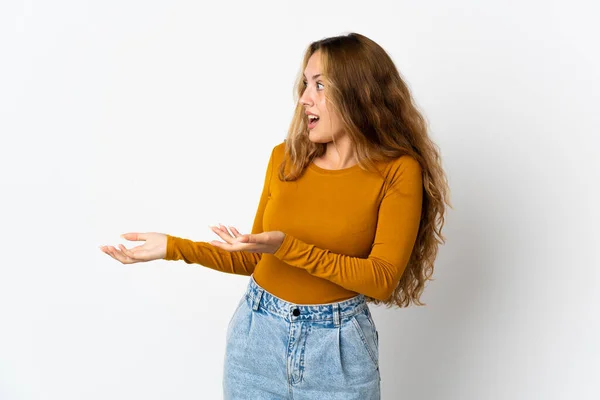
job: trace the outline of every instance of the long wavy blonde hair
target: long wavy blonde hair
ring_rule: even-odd
[[[292,181],[298,179],[313,159],[325,153],[327,143],[315,143],[309,140],[307,122],[303,106],[298,101],[304,90],[303,73],[310,57],[318,51],[321,58],[322,77],[326,83],[325,95],[328,105],[334,108],[340,117],[344,128],[353,144],[353,151],[361,168],[378,173],[378,165],[408,154],[416,159],[422,167],[424,188],[421,220],[415,244],[407,266],[397,286],[389,298],[384,301],[366,296],[368,302],[376,304],[384,303],[388,308],[394,306],[407,307],[413,302],[417,305],[426,305],[419,300],[427,281],[431,280],[439,245],[446,242],[441,232],[447,203],[451,208],[447,179],[442,168],[438,146],[429,138],[426,120],[418,110],[407,86],[389,55],[374,41],[356,32],[345,35],[327,38],[311,43],[305,51],[303,62],[294,87],[294,98],[297,105],[285,141],[285,157],[279,168],[279,180]],[[291,168],[285,168],[289,160]]]

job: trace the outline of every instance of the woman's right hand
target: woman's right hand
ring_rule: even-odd
[[[128,249],[120,243],[119,246],[120,250],[112,246],[100,246],[100,250],[124,264],[129,264],[150,261],[159,259],[163,259],[166,255],[167,239],[167,235],[161,233],[151,232],[147,233],[126,233],[120,236],[124,239],[134,241],[145,241],[144,244]]]

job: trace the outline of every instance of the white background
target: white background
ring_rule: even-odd
[[[428,306],[405,309],[371,308],[379,331],[383,399],[439,400],[526,399],[600,399],[599,193],[600,169],[598,158],[600,66],[597,43],[599,6],[591,1],[454,1],[226,2],[105,0],[101,1],[6,1],[0,4],[0,216],[2,256],[0,260],[0,400],[220,399],[226,326],[249,278],[167,260],[125,266],[98,250],[99,245],[125,243],[120,233],[154,231],[199,240],[216,240],[207,225],[222,222],[250,231],[271,149],[284,139],[293,111],[292,85],[309,42],[355,30],[375,40],[392,56],[428,120],[450,182],[453,207],[449,211],[433,280],[422,297]]]

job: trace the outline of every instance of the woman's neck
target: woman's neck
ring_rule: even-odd
[[[326,151],[322,156],[318,157],[319,166],[329,169],[342,169],[351,167],[358,163],[354,155],[352,144],[349,139],[349,138],[345,137],[340,140],[336,140],[335,144],[332,142],[327,143]]]

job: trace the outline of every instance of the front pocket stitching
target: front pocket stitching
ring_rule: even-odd
[[[247,299],[247,295],[245,294],[240,300],[233,314],[232,315],[228,324],[228,329],[229,329],[234,318],[240,309],[243,304]]]
[[[366,338],[362,329],[359,324],[354,315],[351,318],[351,319],[360,337],[362,342],[370,357],[376,368],[377,366],[378,368],[378,364],[376,359],[370,347],[367,342]]]
[[[375,325],[374,321],[370,313],[366,315],[367,316],[369,320],[373,331],[375,335],[376,341],[376,345],[378,349],[379,344],[378,339],[378,332]]]

